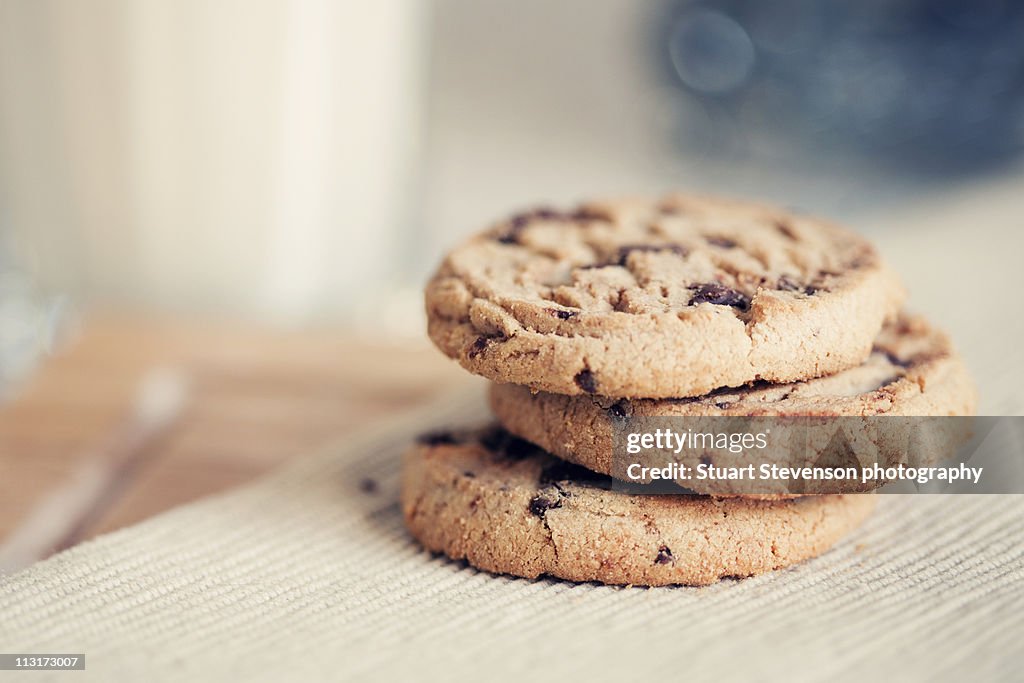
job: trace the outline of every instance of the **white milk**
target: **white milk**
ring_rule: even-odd
[[[409,230],[410,186],[417,159],[424,63],[425,2],[395,0],[362,3],[327,0],[90,0],[16,0],[0,3],[0,231],[17,265],[43,287],[97,300],[176,309],[237,312],[295,319],[347,312],[360,294],[391,279],[403,249],[396,232]]]

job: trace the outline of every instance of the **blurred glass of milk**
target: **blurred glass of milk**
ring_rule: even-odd
[[[162,309],[225,312],[293,320],[345,315],[398,281],[414,235],[406,235],[419,142],[426,3],[410,0],[359,2],[330,0],[6,0],[0,4],[0,232],[7,255],[42,288],[104,303],[124,303]]]

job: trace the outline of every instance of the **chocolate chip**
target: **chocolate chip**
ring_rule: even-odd
[[[531,223],[537,220],[552,220],[558,218],[560,214],[557,210],[546,207],[540,207],[535,209],[519,213],[512,216],[509,220],[511,227],[516,230],[521,230]]]
[[[534,515],[538,517],[543,518],[548,510],[562,507],[562,502],[561,497],[557,490],[552,489],[542,491],[535,496],[529,503],[529,511]]]
[[[359,490],[368,494],[374,494],[380,489],[377,481],[368,477],[362,479],[359,483]]]
[[[730,239],[722,237],[709,237],[705,240],[712,245],[727,249],[731,249],[736,247],[737,243]]]
[[[782,275],[778,280],[776,289],[784,291],[801,291],[805,294],[812,295],[825,288],[815,285],[809,285],[803,286],[799,284],[796,279],[788,275]]]
[[[457,443],[457,439],[453,433],[449,431],[442,431],[438,431],[428,432],[417,436],[416,441],[421,444],[433,446],[442,445],[448,445]]]
[[[593,394],[597,392],[597,382],[593,373],[588,369],[584,369],[577,374],[574,378],[575,384],[583,391],[589,394]]]
[[[668,251],[676,254],[680,256],[686,256],[688,252],[685,248],[677,244],[650,245],[644,244],[638,244],[636,245],[625,245],[620,247],[618,251],[618,265],[625,266],[629,255],[634,252],[655,252]]]
[[[551,315],[559,319],[563,320],[567,320],[576,316],[579,313],[576,311],[570,311],[558,309],[547,309],[547,312]]]
[[[609,222],[613,218],[607,213],[596,209],[584,207],[580,207],[570,215],[571,220],[579,222],[602,221]]]
[[[532,223],[537,221],[578,222],[609,221],[613,218],[606,213],[594,208],[581,207],[569,212],[561,211],[547,207],[542,207],[522,212],[509,217],[507,229],[497,235],[496,239],[500,242],[508,244],[515,244],[519,242],[522,231]]]
[[[798,237],[792,227],[784,220],[779,220],[775,222],[775,227],[778,232],[790,240],[796,241]]]
[[[564,215],[551,208],[539,208],[515,214],[508,219],[508,228],[497,236],[497,241],[507,244],[514,244],[518,243],[522,232],[528,225],[536,220],[552,220],[561,218]]]
[[[513,231],[518,231],[526,227],[533,218],[532,212],[523,212],[523,213],[512,215],[509,220],[509,225]]]
[[[776,289],[784,291],[797,291],[801,289],[801,286],[795,279],[788,275],[783,275],[779,277]]]
[[[655,561],[656,564],[666,564],[674,562],[674,557],[670,549],[667,546],[663,545],[659,548]]]
[[[477,338],[466,352],[467,358],[473,359],[479,356],[487,347],[489,343],[489,337],[481,336]]]
[[[530,219],[528,214],[522,214],[511,217],[509,227],[497,235],[497,241],[506,244],[518,244],[523,230],[529,223]]]
[[[492,335],[481,335],[474,341],[466,351],[466,355],[468,359],[473,359],[477,357],[482,353],[493,343],[503,341],[506,337],[500,330]]]
[[[620,401],[610,406],[607,410],[609,414],[616,418],[623,418],[627,416],[627,411],[625,402]]]
[[[697,286],[691,301],[691,305],[706,303],[731,306],[743,310],[749,309],[750,301],[745,294],[717,283],[709,283]]]
[[[463,472],[463,476],[466,478],[475,478],[476,476],[474,472],[467,470]]]
[[[702,465],[709,466],[713,465],[713,461],[711,457],[705,454],[700,456],[699,461]]]
[[[878,347],[874,347],[872,351],[884,354],[890,363],[898,367],[907,368],[912,364],[912,361],[903,359],[890,351]]]

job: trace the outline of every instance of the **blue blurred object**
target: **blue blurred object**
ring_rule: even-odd
[[[775,136],[816,154],[861,155],[877,163],[930,176],[956,176],[996,166],[1019,155],[1024,145],[1024,3],[994,0],[907,0],[851,2],[847,0],[716,0],[696,2],[673,0],[658,27],[658,59],[667,76],[702,107],[713,121],[727,121],[733,130]],[[723,140],[695,140],[695,131],[683,131],[683,143],[715,147]]]

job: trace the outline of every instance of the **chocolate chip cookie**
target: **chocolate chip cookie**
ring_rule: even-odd
[[[611,584],[660,585],[672,584],[705,585],[726,577],[744,577],[789,566],[822,553],[864,520],[874,506],[875,495],[817,496],[775,501],[713,498],[693,495],[647,495],[608,490],[609,479],[556,459],[499,428],[427,435],[405,455],[401,499],[407,529],[426,547],[484,570],[530,578],[546,575],[577,581],[598,581]]]
[[[671,195],[661,199],[587,203],[571,211],[539,209],[516,215],[464,243],[449,254],[425,290],[430,335],[436,346],[470,371],[497,381],[568,395],[590,394],[615,397],[680,398],[757,381],[790,382],[839,372],[864,362],[884,321],[894,316],[905,296],[900,284],[867,240],[820,220],[750,203]]]
[[[760,383],[739,389],[722,389],[700,397],[676,399],[628,399],[536,393],[521,385],[493,384],[489,392],[492,411],[506,429],[556,455],[600,473],[626,478],[620,469],[627,464],[613,459],[613,436],[617,421],[627,418],[663,417],[854,416],[973,416],[976,405],[976,391],[965,366],[944,334],[930,326],[923,318],[903,315],[883,329],[862,365],[825,377],[785,384]],[[942,429],[940,441],[949,447],[936,452],[936,457],[947,457],[967,435],[958,433],[970,426],[962,422],[936,420],[931,430]],[[881,441],[882,432],[875,423],[860,431],[877,437],[880,463],[890,462],[903,455],[903,443],[894,438],[890,444]],[[687,484],[697,492],[720,494],[742,492],[744,488],[723,488],[720,482],[694,481]]]

